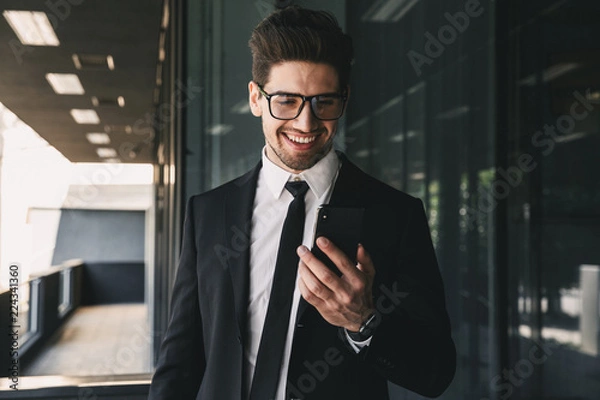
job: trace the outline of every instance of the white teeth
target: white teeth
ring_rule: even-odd
[[[307,137],[303,136],[291,136],[287,135],[287,136],[290,140],[294,142],[303,144],[310,143],[316,140],[316,136],[311,136]]]

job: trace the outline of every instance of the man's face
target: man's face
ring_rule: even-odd
[[[339,121],[323,121],[316,118],[311,111],[309,102],[305,103],[301,113],[294,120],[280,120],[273,118],[269,111],[268,100],[260,94],[257,84],[251,81],[249,85],[249,97],[252,114],[261,117],[266,144],[266,155],[272,162],[288,171],[295,173],[308,169],[314,165],[328,153],[333,144],[333,140]],[[338,77],[336,70],[331,66],[324,64],[290,61],[272,66],[268,81],[264,84],[263,89],[267,94],[280,93],[289,93],[310,96],[320,94],[340,92]]]

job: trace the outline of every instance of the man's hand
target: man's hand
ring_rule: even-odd
[[[342,327],[352,332],[358,332],[361,325],[375,309],[372,297],[372,289],[375,269],[369,255],[362,245],[358,246],[356,259],[359,263],[355,265],[340,249],[338,249],[331,241],[321,236],[317,241],[318,246],[336,265],[342,274],[340,278],[320,261],[304,246],[298,247],[297,252],[300,258],[299,267],[299,290],[306,301],[315,307],[326,321],[335,326]]]

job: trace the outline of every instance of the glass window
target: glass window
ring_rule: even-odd
[[[509,388],[523,398],[527,396],[543,399],[568,398],[596,400],[599,386],[596,379],[600,357],[600,319],[599,315],[600,249],[597,244],[600,235],[600,178],[597,173],[598,163],[600,107],[600,52],[596,39],[599,33],[600,5],[596,1],[566,0],[551,7],[533,2],[515,2],[513,26],[522,26],[515,38],[515,56],[518,61],[511,87],[515,94],[512,116],[515,122],[514,130],[510,133],[511,148],[509,168],[503,171],[504,181],[517,187],[511,202],[509,225],[511,232],[510,293],[518,300],[511,304],[511,351],[509,365],[514,371],[516,385]]]
[[[59,301],[58,312],[61,317],[65,315],[72,307],[73,288],[72,281],[73,271],[70,267],[69,269],[61,270],[59,278]]]

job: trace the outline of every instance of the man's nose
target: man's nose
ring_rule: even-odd
[[[305,102],[301,112],[294,120],[293,127],[298,130],[304,132],[312,132],[318,128],[318,119],[313,115],[310,102]]]

